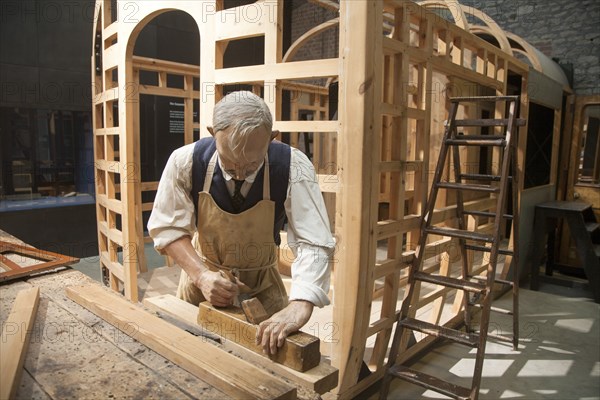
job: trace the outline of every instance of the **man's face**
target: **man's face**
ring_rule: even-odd
[[[268,146],[272,138],[271,133],[267,131],[263,126],[250,133],[247,140],[233,152],[230,146],[228,136],[231,132],[231,127],[222,131],[218,131],[214,133],[218,155],[223,169],[235,179],[242,180],[254,173],[260,166],[268,149]]]

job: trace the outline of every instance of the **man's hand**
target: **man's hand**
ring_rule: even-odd
[[[201,291],[206,300],[216,306],[226,307],[232,304],[235,296],[238,294],[238,285],[232,282],[220,272],[216,272],[206,269],[192,278],[194,283]]]
[[[283,346],[286,337],[290,334],[297,331],[307,323],[311,316],[313,309],[313,304],[307,301],[295,300],[289,303],[287,307],[271,316],[271,318],[259,324],[256,336],[256,344],[262,344],[264,354],[276,354],[278,349]]]

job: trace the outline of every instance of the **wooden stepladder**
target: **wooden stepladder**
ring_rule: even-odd
[[[456,399],[478,399],[487,337],[511,342],[516,350],[518,342],[518,230],[517,182],[509,174],[517,176],[516,127],[526,124],[524,120],[517,118],[519,96],[452,97],[450,112],[428,201],[421,224],[420,238],[413,263],[409,270],[406,294],[397,317],[398,322],[388,360],[386,375],[383,379],[380,395],[381,400],[387,398],[392,378],[399,378]],[[476,348],[477,352],[471,388],[463,387],[395,363],[400,348],[406,349],[411,331],[416,331]],[[415,318],[421,283],[428,283],[457,290],[462,296],[464,331],[430,323]],[[430,274],[423,271],[424,250],[429,235],[449,237],[458,240],[462,260],[460,277],[454,277]],[[461,173],[460,148],[466,146],[499,147],[500,158],[498,175]],[[439,189],[456,191],[457,228],[432,226],[432,217]],[[508,117],[499,119],[456,119],[460,103],[474,103],[492,102]],[[495,199],[494,211],[472,211],[464,208],[463,191],[483,192]],[[513,315],[513,332],[512,337],[488,333],[491,311]],[[494,284],[500,284],[512,288],[512,311],[492,307]],[[490,253],[486,276],[474,276],[466,250]],[[468,230],[465,221],[466,216],[493,218],[493,227],[490,234]],[[512,258],[512,278],[496,279],[496,269],[499,253]],[[496,130],[492,134],[458,134],[457,127],[492,127]],[[450,149],[452,149],[454,176],[454,182],[443,182],[442,178]],[[503,229],[511,221],[511,239],[508,248],[500,249]],[[471,326],[472,307],[481,308],[479,331],[475,332]],[[507,213],[509,182],[512,182],[512,216]]]

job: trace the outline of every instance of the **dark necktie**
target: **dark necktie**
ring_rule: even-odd
[[[238,180],[234,179],[235,187],[234,192],[232,196],[232,202],[235,212],[239,212],[243,204],[245,199],[244,197],[241,193],[241,188],[243,184],[246,181],[242,180]]]

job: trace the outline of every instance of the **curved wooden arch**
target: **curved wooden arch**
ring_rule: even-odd
[[[339,18],[336,17],[330,20],[320,24],[312,28],[299,37],[289,48],[284,56],[283,55],[282,61],[285,62],[290,61],[303,46],[313,37],[327,30],[339,25]]]
[[[482,21],[488,29],[486,33],[488,33],[494,37],[498,42],[502,50],[509,54],[512,54],[512,49],[510,45],[509,41],[504,31],[491,17],[482,11],[474,8],[469,7],[466,11],[462,10],[465,14],[470,15]],[[483,28],[479,25],[476,25],[477,28]],[[468,30],[474,33],[471,29]]]
[[[443,8],[448,10],[451,14],[454,20],[454,24],[465,30],[469,31],[469,24],[465,14],[462,7],[458,1],[448,0],[425,0],[417,3],[421,6],[425,8]]]
[[[540,60],[533,46],[519,36],[510,32],[506,32],[507,38],[515,42],[521,46],[525,55],[531,62],[533,67],[540,72],[543,72],[543,68]],[[513,47],[513,51],[518,50]]]

